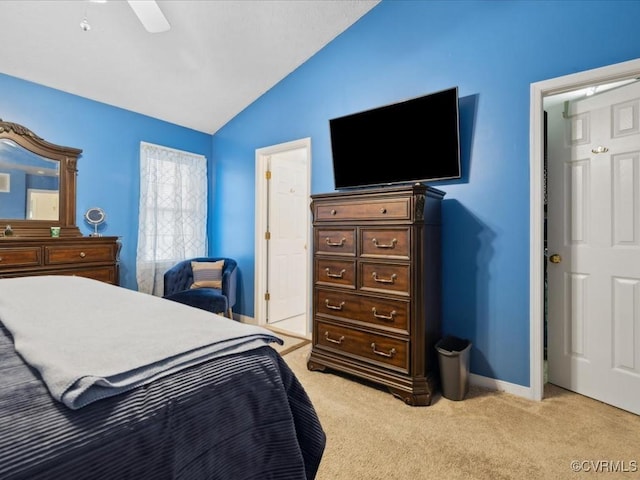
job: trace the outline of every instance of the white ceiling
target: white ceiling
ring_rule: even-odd
[[[312,56],[376,5],[380,0],[162,0],[157,2],[172,27],[168,32],[152,34],[145,30],[126,1],[112,0],[105,3],[86,0],[59,1],[3,0],[0,4],[0,72],[207,133],[214,133],[233,117]],[[92,28],[84,32],[79,25],[85,16]]]

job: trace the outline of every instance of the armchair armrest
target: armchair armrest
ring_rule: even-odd
[[[236,301],[237,277],[237,273],[238,269],[235,261],[228,261],[229,264],[225,266],[222,277],[222,290],[226,295],[228,299],[229,307],[230,309],[235,305]]]

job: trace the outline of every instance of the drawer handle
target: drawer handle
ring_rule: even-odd
[[[332,209],[330,213],[335,216],[337,213],[338,212],[334,209]]]
[[[380,213],[382,214],[386,214],[387,213],[387,209],[383,207],[380,209]]]
[[[343,278],[343,274],[347,271],[344,269],[343,269],[339,272],[341,273],[331,273],[329,267],[325,268],[325,269],[327,277],[333,278],[337,278],[341,279]]]
[[[389,320],[393,321],[395,316],[397,315],[397,312],[394,310],[391,311],[389,315],[378,314],[376,310],[376,307],[373,307],[372,310],[373,316],[376,318],[385,320]]]
[[[395,282],[396,277],[397,279],[397,274],[393,273],[389,279],[379,278],[378,279],[377,272],[373,272],[372,274],[373,280],[379,283],[390,284],[396,283]]]
[[[337,344],[341,344],[344,340],[345,338],[344,336],[340,336],[340,338],[336,340],[337,339],[334,339],[330,338],[328,330],[327,332],[326,330],[324,335],[326,340],[329,342]]]
[[[377,239],[373,237],[372,241],[375,247],[377,248],[386,249],[390,249],[394,248],[396,243],[397,243],[397,239],[395,238],[392,239],[390,244],[379,244]]]
[[[346,241],[346,238],[344,237],[343,236],[339,242],[331,242],[329,237],[326,237],[326,244],[329,246],[334,246],[339,247],[344,245]]]
[[[345,305],[345,302],[343,301],[338,305],[332,305],[329,303],[329,299],[325,299],[325,306],[329,309],[341,311],[342,310],[344,305]]]
[[[3,260],[3,257],[0,257],[0,262],[4,261]]]
[[[394,357],[397,352],[396,352],[395,348],[393,348],[387,353],[376,349],[376,344],[372,342],[371,347],[374,354],[388,358]]]
[[[85,258],[86,257],[86,253],[84,252],[80,252],[79,256],[82,258]]]

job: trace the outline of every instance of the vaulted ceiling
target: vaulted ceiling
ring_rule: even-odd
[[[213,133],[265,92],[316,53],[375,6],[380,0],[159,0],[158,5],[171,26],[169,32],[148,33],[127,2],[121,0],[99,1],[3,0],[0,4],[0,73],[6,74],[207,133]],[[86,31],[79,26],[84,18],[91,28]]]

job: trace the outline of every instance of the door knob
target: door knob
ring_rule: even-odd
[[[598,146],[598,147],[591,149],[592,153],[597,154],[604,153],[608,152],[609,149],[606,147],[602,146]]]
[[[560,255],[558,254],[554,254],[549,257],[549,261],[552,263],[556,264],[561,263],[562,259]]]

